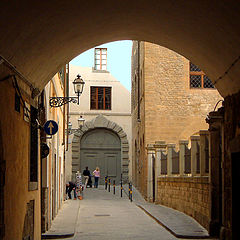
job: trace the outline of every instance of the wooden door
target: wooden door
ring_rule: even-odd
[[[87,165],[91,173],[95,170],[96,167],[99,167],[101,176],[100,179],[100,184],[104,184],[104,180],[105,176],[109,176],[112,180],[116,180],[116,184],[120,183],[121,169],[121,145],[119,137],[114,133],[106,129],[100,128],[101,129],[96,129],[88,132],[82,137],[81,142],[81,146],[80,153],[81,151],[80,162],[80,169],[82,173]]]

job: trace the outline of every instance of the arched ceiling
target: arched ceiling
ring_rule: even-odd
[[[32,83],[34,87],[41,89],[62,66],[73,58],[86,50],[103,43],[118,40],[125,40],[129,39],[149,41],[169,48],[181,54],[202,68],[205,72],[215,82],[218,90],[224,96],[238,92],[240,88],[240,64],[238,60],[240,53],[240,5],[238,0],[211,0],[196,1],[182,0],[150,0],[146,1],[140,0],[119,0],[115,1],[109,0],[95,1],[91,0],[83,1],[61,0],[41,1],[37,0],[33,1],[22,0],[17,1],[1,0],[0,5],[0,55],[7,60]]]

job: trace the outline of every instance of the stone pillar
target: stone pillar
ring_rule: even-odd
[[[155,158],[155,149],[153,145],[154,144],[148,144],[147,147],[148,165],[148,169],[147,186],[147,197],[148,201],[153,202],[155,197],[154,195],[155,185],[154,187],[155,182],[153,178],[153,173],[154,169],[153,162],[153,158]]]
[[[210,164],[209,169],[210,193],[210,207],[209,211],[210,221],[209,232],[211,236],[219,236],[220,231],[222,223],[222,210],[224,210],[222,204],[222,172],[221,168],[222,160],[222,152],[221,148],[222,144],[222,131],[221,129],[222,125],[223,117],[220,112],[211,112],[208,117],[207,121],[209,124],[209,160]]]
[[[182,176],[184,175],[185,171],[185,163],[186,147],[187,147],[189,142],[187,141],[189,140],[180,140],[179,143],[179,153],[180,151],[179,158],[179,175]]]
[[[192,176],[194,176],[198,174],[197,171],[197,160],[199,156],[196,155],[199,154],[199,150],[198,147],[200,140],[200,136],[192,136],[190,137],[191,143],[191,172]]]
[[[155,200],[158,201],[158,181],[157,181],[159,176],[161,175],[161,152],[166,152],[166,146],[167,146],[165,141],[156,141],[154,145],[155,151]]]
[[[167,144],[167,175],[170,176],[172,175],[172,166],[173,166],[172,162],[173,150],[174,150],[176,145],[174,144]]]
[[[209,173],[209,163],[207,167],[206,165],[208,161],[207,162],[207,157],[209,160],[209,142],[208,144],[209,131],[207,130],[200,130],[200,175],[203,176],[207,176]],[[205,170],[208,169],[208,171]]]

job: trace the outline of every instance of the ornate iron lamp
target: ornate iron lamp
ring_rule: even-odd
[[[79,74],[78,74],[76,79],[73,82],[74,87],[74,91],[77,96],[78,97],[50,97],[49,103],[51,107],[60,107],[70,102],[77,103],[79,106],[79,99],[81,94],[82,94],[85,82],[84,81]]]
[[[70,121],[68,124],[68,134],[70,135],[76,133],[80,131],[84,124],[85,120],[81,115],[78,120],[78,128],[76,129],[72,129],[72,124]]]

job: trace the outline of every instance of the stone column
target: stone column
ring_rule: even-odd
[[[172,175],[172,164],[173,166],[172,162],[173,148],[174,150],[176,145],[174,144],[167,144],[167,175],[170,176]]]
[[[208,146],[208,141],[209,131],[207,130],[200,130],[200,175],[203,176],[207,176],[208,174],[209,173],[205,170],[210,168],[208,167],[210,166],[206,166],[207,161],[207,157],[209,158],[209,156],[207,156],[208,151],[209,147]]]
[[[186,147],[187,147],[189,142],[187,141],[189,140],[180,140],[179,143],[179,152],[180,150],[179,159],[179,172],[180,176],[183,176],[185,172],[185,157]]]
[[[190,137],[191,143],[191,172],[192,176],[194,176],[198,174],[197,171],[197,154],[199,154],[198,145],[200,141],[200,136],[192,136]]]
[[[155,200],[158,201],[158,178],[161,174],[161,152],[166,152],[166,146],[167,146],[165,141],[156,141],[154,145],[155,151]]]
[[[153,157],[155,157],[155,149],[153,145],[154,144],[148,144],[147,147],[148,164],[148,169],[147,186],[147,197],[148,201],[152,202],[154,201],[153,190]],[[154,188],[155,190],[155,187]]]
[[[210,208],[209,212],[210,220],[209,232],[211,236],[215,236],[219,235],[222,223],[222,211],[224,211],[222,204],[222,191],[221,187],[222,183],[221,171],[222,155],[221,150],[222,142],[221,129],[222,125],[223,117],[220,112],[210,112],[207,121],[209,124],[209,160],[210,164],[209,168],[210,200]]]

